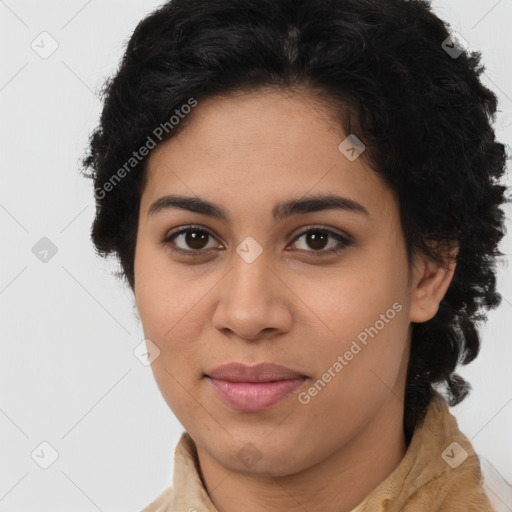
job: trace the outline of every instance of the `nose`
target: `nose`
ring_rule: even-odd
[[[253,261],[249,262],[236,255],[233,266],[220,284],[220,297],[213,316],[213,324],[215,328],[227,335],[235,336],[252,341],[261,338],[265,332],[265,337],[272,337],[289,330],[292,324],[292,293],[282,278],[270,265],[264,252]]]

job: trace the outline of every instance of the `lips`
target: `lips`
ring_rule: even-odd
[[[248,365],[241,363],[230,363],[218,367],[208,372],[205,376],[220,380],[232,382],[240,382],[257,383],[296,379],[307,377],[307,376],[284,366],[271,363],[262,363],[255,365]]]
[[[261,363],[257,365],[251,366],[240,363],[231,363],[216,368],[205,375],[214,390],[228,406],[242,412],[253,412],[262,411],[268,408],[289,396],[305,383],[308,377],[287,367],[270,363]]]

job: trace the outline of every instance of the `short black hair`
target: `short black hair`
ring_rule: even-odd
[[[477,324],[487,319],[486,311],[499,305],[502,297],[496,290],[496,260],[502,254],[497,247],[505,232],[503,210],[506,187],[499,183],[507,164],[505,145],[496,141],[493,126],[497,104],[496,95],[481,83],[481,53],[463,48],[446,22],[436,16],[427,0],[173,0],[156,9],[136,26],[116,73],[107,79],[102,90],[103,108],[99,125],[91,135],[88,151],[82,162],[86,176],[95,180],[96,214],[91,233],[98,255],[116,255],[123,270],[119,273],[134,289],[134,259],[140,200],[146,174],[148,156],[140,157],[138,149],[170,139],[188,125],[184,107],[212,96],[269,87],[285,91],[310,91],[337,114],[345,134],[355,134],[367,147],[362,155],[397,195],[408,257],[418,250],[446,264],[446,250],[455,240],[460,245],[454,277],[436,315],[425,323],[413,323],[411,349],[405,393],[404,430],[408,444],[414,430],[441,385],[445,386],[452,407],[464,399],[472,387],[454,371],[457,365],[471,363],[481,348]],[[179,122],[169,121],[179,115]]]

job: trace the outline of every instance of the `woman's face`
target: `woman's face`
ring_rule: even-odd
[[[142,195],[135,258],[135,297],[145,335],[160,351],[152,366],[157,383],[168,405],[204,455],[233,471],[286,475],[312,466],[365,432],[377,435],[386,424],[401,422],[411,320],[422,321],[419,295],[412,291],[419,280],[421,267],[409,274],[397,200],[380,178],[350,148],[346,136],[325,110],[308,96],[263,91],[205,99],[194,108],[190,125],[177,136],[154,149],[150,156],[147,185]],[[251,365],[265,361],[285,366],[304,376],[288,394],[271,405],[262,398],[229,403],[206,376],[218,367],[234,361]],[[160,201],[160,208],[150,209],[156,201],[171,195],[199,199],[219,206],[226,218],[195,212]],[[279,205],[326,195],[339,196],[338,207],[323,208],[321,201],[290,209]],[[233,393],[253,393],[260,384],[230,384]],[[188,231],[162,243],[165,238],[188,227]],[[265,385],[273,398],[273,385]]]

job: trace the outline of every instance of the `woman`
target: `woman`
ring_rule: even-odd
[[[328,0],[173,0],[140,22],[129,42],[119,70],[107,84],[101,120],[83,165],[92,170],[97,207],[91,238],[100,254],[115,254],[135,298],[154,375],[164,398],[185,429],[176,449],[173,486],[156,498],[144,511],[318,511],[492,511],[482,485],[478,457],[446,406],[459,403],[471,388],[454,370],[476,358],[481,343],[475,324],[501,302],[495,286],[495,265],[504,231],[504,186],[499,184],[506,162],[504,146],[496,141],[490,121],[496,110],[496,96],[480,83],[480,53],[468,53],[426,1]]]

